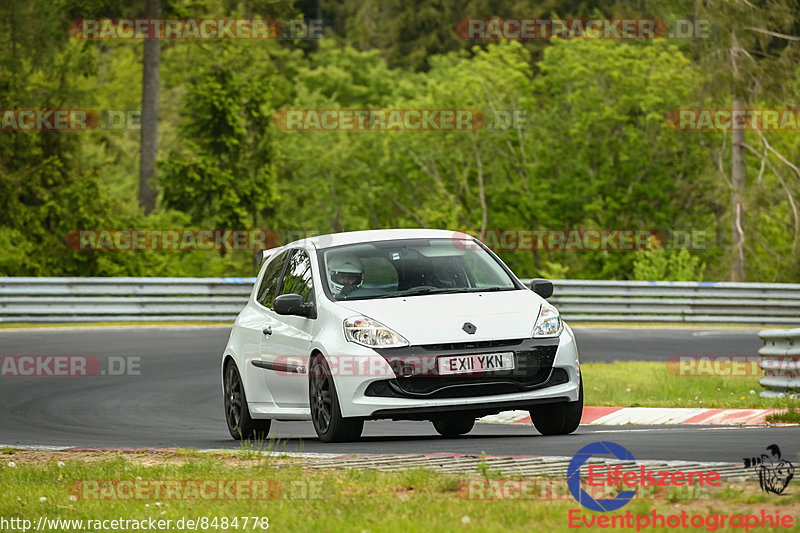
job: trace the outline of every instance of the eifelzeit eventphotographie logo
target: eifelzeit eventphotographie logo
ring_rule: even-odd
[[[770,492],[776,494],[782,494],[790,482],[794,475],[794,467],[791,462],[782,458],[780,447],[776,443],[766,447],[769,454],[763,454],[759,457],[743,458],[745,468],[754,468],[758,474],[761,488],[764,492]]]

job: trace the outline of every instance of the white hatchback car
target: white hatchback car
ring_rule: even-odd
[[[546,298],[552,294],[552,283],[535,279],[530,291],[488,247],[469,235],[441,230],[395,230],[349,232],[303,239],[266,253],[250,298],[236,320],[222,358],[222,378],[227,426],[234,439],[267,436],[272,420],[311,420],[321,441],[329,442],[359,439],[365,419],[430,420],[441,435],[454,436],[469,433],[478,417],[514,409],[530,410],[532,422],[541,434],[568,434],[577,429],[583,411],[583,391],[575,336]]]

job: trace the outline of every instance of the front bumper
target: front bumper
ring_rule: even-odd
[[[494,395],[525,391],[543,387],[549,382],[553,385],[567,382],[568,378],[561,368],[554,372],[553,365],[558,346],[558,339],[530,339],[432,345],[377,350],[398,376],[392,379],[374,382],[364,391],[367,396],[427,399],[432,398],[457,398]],[[515,369],[460,375],[439,375],[436,363],[438,356],[487,355],[499,353],[512,353],[515,363]]]
[[[427,419],[451,412],[468,413],[477,417],[512,409],[525,409],[538,403],[577,401],[580,380],[577,348],[571,330],[567,326],[558,338],[480,342],[471,347],[460,345],[429,347],[411,347],[377,351],[361,347],[361,356],[371,358],[370,368],[383,368],[374,376],[336,376],[336,384],[342,415],[346,417],[406,419]],[[517,362],[513,371],[499,371],[476,376],[440,376],[428,366],[422,373],[401,365],[418,356],[423,362],[432,355],[485,354],[513,351]],[[349,342],[348,351],[353,354],[353,344]]]

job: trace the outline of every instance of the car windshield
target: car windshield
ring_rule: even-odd
[[[323,279],[327,284],[327,292],[334,300],[360,300],[443,293],[496,291],[517,289],[517,285],[497,260],[474,241],[451,239],[404,239],[339,246],[321,251]]]

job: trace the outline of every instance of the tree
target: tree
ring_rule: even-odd
[[[536,163],[531,182],[532,190],[549,198],[542,217],[549,228],[649,229],[665,232],[707,224],[711,187],[705,173],[708,157],[693,137],[671,129],[663,119],[669,110],[680,108],[689,97],[695,73],[689,60],[675,44],[664,40],[634,43],[606,41],[575,40],[556,42],[547,50],[538,66],[541,74],[534,83],[537,109],[533,119],[534,133],[531,156]],[[551,258],[571,264],[573,274],[602,278],[630,276],[635,253],[596,251],[550,253]]]
[[[144,209],[144,213],[149,214],[156,206],[156,162],[158,147],[158,133],[160,41],[159,36],[153,35],[150,39],[144,40],[142,82],[141,133],[139,187],[139,205]],[[145,13],[145,19],[159,19],[161,11],[160,0],[146,0]]]
[[[345,0],[338,2],[322,2],[323,18],[330,20],[337,37],[343,42],[360,50],[379,50],[389,66],[427,71],[432,66],[429,58],[453,51],[464,51],[487,47],[492,41],[467,41],[453,31],[457,21],[468,18],[489,18],[494,17],[536,19],[552,17],[556,14],[565,17],[613,16],[618,7],[618,0],[604,0],[589,2],[582,0],[544,0],[533,2],[522,0],[406,0]],[[547,45],[547,40],[525,41],[524,46],[536,59]],[[317,6],[307,1],[297,3],[310,18],[317,16]]]
[[[183,108],[180,130],[182,142],[162,163],[163,171],[161,179],[164,206],[188,213],[193,224],[207,224],[211,227],[234,229],[259,228],[263,225],[272,223],[271,215],[275,206],[277,181],[274,165],[273,127],[269,124],[274,108],[283,104],[290,87],[282,72],[281,62],[290,63],[299,59],[298,54],[283,51],[273,43],[257,48],[241,43],[216,42],[204,44],[209,49],[197,51],[193,58],[193,69]]]
[[[693,57],[704,77],[704,83],[698,84],[696,101],[705,107],[745,110],[761,104],[793,106],[794,98],[788,94],[788,87],[795,77],[798,58],[798,31],[800,24],[800,4],[795,0],[766,0],[762,2],[752,2],[748,0],[733,0],[722,2],[692,0],[672,4],[667,7],[676,13],[691,14],[696,18],[712,21],[713,37],[705,39],[695,39]],[[730,156],[727,161],[723,150],[717,151],[716,162],[729,191],[730,239],[731,252],[730,280],[743,282],[747,277],[748,265],[747,256],[756,254],[756,248],[749,240],[758,240],[756,233],[747,229],[758,214],[748,215],[758,208],[749,201],[747,173],[747,156],[760,158],[754,166],[763,168],[759,173],[760,180],[765,166],[769,167],[764,157],[774,157],[772,164],[792,169],[786,154],[778,152],[767,140],[769,134],[755,133],[749,134],[762,146],[752,147],[745,129],[734,127],[730,134]],[[790,204],[796,203],[787,188],[787,199]],[[653,9],[663,12],[665,6],[659,3]],[[725,175],[725,162],[730,165],[729,178]],[[800,229],[799,221],[795,221],[795,236]],[[727,131],[722,137],[723,146],[728,140]]]
[[[93,270],[81,268],[92,260],[69,249],[64,238],[70,230],[87,227],[101,227],[107,223],[114,202],[103,194],[102,180],[96,167],[83,165],[79,155],[85,142],[84,133],[53,131],[0,131],[0,250],[0,275],[30,275],[77,274]],[[91,96],[80,90],[80,78],[91,75],[94,66],[90,44],[70,40],[67,31],[72,6],[70,2],[34,3],[14,0],[0,4],[0,72],[0,110],[29,109],[76,109],[75,103]]]

